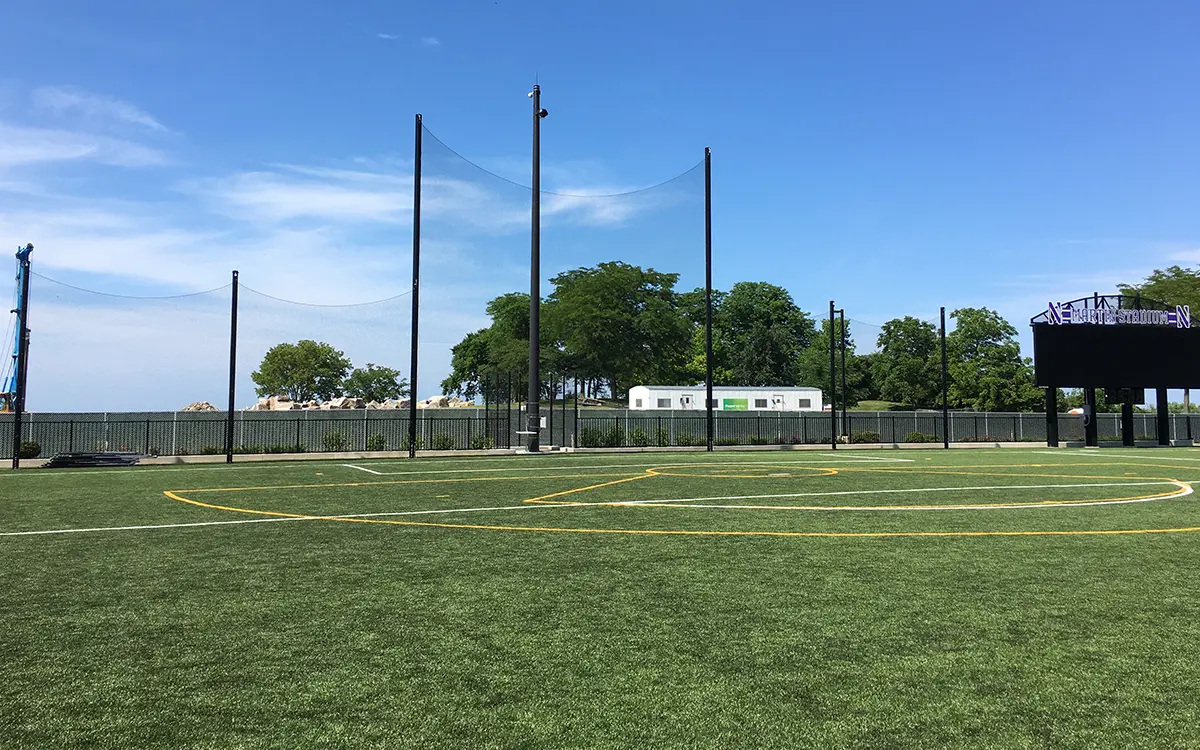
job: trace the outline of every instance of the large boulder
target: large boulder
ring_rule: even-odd
[[[360,409],[365,408],[365,403],[362,399],[351,397],[342,396],[336,397],[321,405],[322,409],[334,410],[353,409]]]
[[[254,405],[247,410],[251,411],[289,411],[298,407],[287,395],[283,396],[273,396],[261,398]]]
[[[418,402],[417,409],[439,408],[449,408],[449,401],[447,397],[443,395],[444,396],[437,396]]]

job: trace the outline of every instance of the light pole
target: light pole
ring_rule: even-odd
[[[530,320],[529,339],[529,369],[527,407],[527,450],[532,453],[539,452],[540,422],[540,375],[539,371],[540,343],[540,123],[549,113],[540,106],[540,85],[535,85],[529,96],[533,101],[532,191],[531,216]]]

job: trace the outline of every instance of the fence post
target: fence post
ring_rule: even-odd
[[[146,419],[145,426],[145,431],[144,446],[143,455],[150,455],[149,449],[150,431],[150,419]]]
[[[177,434],[178,412],[173,412],[171,447],[171,455],[178,455],[177,450],[178,450],[177,443]]]
[[[302,445],[301,438],[301,426],[302,418],[298,417],[295,419],[296,424],[296,428],[295,445],[298,453],[300,450]]]
[[[68,453],[74,453],[74,444],[75,422],[72,418],[69,423],[69,434]]]

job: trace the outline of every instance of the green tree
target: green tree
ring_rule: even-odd
[[[287,395],[294,401],[307,401],[313,399],[328,400],[338,395],[350,367],[350,362],[343,353],[326,343],[309,340],[302,340],[295,344],[281,343],[271,348],[264,356],[258,369],[251,374],[258,396]]]
[[[830,321],[826,318],[821,321],[819,331],[811,337],[810,342],[800,354],[797,361],[797,385],[821,388],[828,402],[830,395]],[[846,325],[846,383],[849,394],[848,403],[853,405],[864,399],[871,398],[876,395],[872,387],[871,360],[874,355],[855,355],[855,344],[849,320]],[[841,357],[840,350],[842,321],[838,318],[834,323],[837,383],[840,405],[841,375]]]
[[[679,312],[692,327],[688,358],[680,375],[674,382],[662,384],[691,384],[704,382],[706,375],[706,316],[704,287],[679,294]],[[713,385],[730,385],[734,383],[727,327],[722,324],[722,306],[727,293],[716,289],[712,290],[713,323]]]
[[[1122,294],[1133,295],[1137,294],[1174,305],[1188,305],[1193,315],[1200,314],[1200,269],[1191,269],[1174,265],[1164,269],[1155,269],[1143,281],[1132,284],[1118,284],[1117,288]],[[1184,410],[1190,412],[1190,389],[1184,389]]]
[[[552,279],[554,289],[543,308],[544,338],[553,343],[552,350],[570,361],[582,376],[606,381],[613,397],[620,398],[629,387],[640,382],[670,383],[681,377],[687,361],[692,334],[691,325],[681,311],[679,296],[673,289],[679,276],[618,262],[605,262],[591,268],[580,268],[562,273]]]
[[[498,296],[487,304],[486,312],[491,318],[491,326],[468,334],[451,349],[451,374],[440,383],[444,392],[461,395],[468,398],[484,395],[496,399],[501,391],[501,382],[506,387],[510,383],[517,394],[523,392],[528,369],[529,323],[529,295],[521,293],[512,293]],[[492,383],[492,393],[483,394],[486,383]]]
[[[949,398],[952,405],[980,411],[1030,411],[1045,407],[1043,392],[1035,386],[1031,360],[1021,357],[1016,329],[996,312],[987,308],[962,308],[952,312],[951,317],[956,323],[954,330],[947,334],[947,354],[949,378]]]
[[[399,371],[391,368],[368,363],[365,368],[355,368],[347,378],[344,384],[343,391],[345,395],[369,401],[379,402],[402,397],[408,394],[408,384]]]
[[[872,374],[882,399],[901,403],[916,408],[930,408],[940,403],[940,355],[937,329],[930,323],[907,316],[888,321],[883,325],[878,340],[879,351],[875,353],[872,364]]]
[[[763,282],[737,282],[722,300],[720,322],[723,333],[723,344],[732,360],[726,364],[736,386],[787,386],[797,383],[797,360],[812,340],[814,329],[813,320],[795,305],[789,293],[781,287]]]
[[[1200,315],[1200,269],[1188,269],[1176,265],[1163,269],[1155,269],[1141,282],[1130,284],[1118,284],[1117,288],[1122,294],[1131,295],[1137,294],[1173,305],[1187,305]]]

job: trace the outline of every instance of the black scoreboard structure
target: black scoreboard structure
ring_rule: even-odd
[[[1144,403],[1145,389],[1156,390],[1158,444],[1169,445],[1168,388],[1189,388],[1200,385],[1200,327],[1193,328],[1189,308],[1137,296],[1097,295],[1068,302],[1050,302],[1047,310],[1032,319],[1036,385],[1046,388],[1048,444],[1058,445],[1057,388],[1083,388],[1085,398],[1084,419],[1086,445],[1098,445],[1095,411],[1097,389],[1103,389],[1111,401],[1118,397],[1122,404],[1122,444],[1134,445],[1133,403]]]

